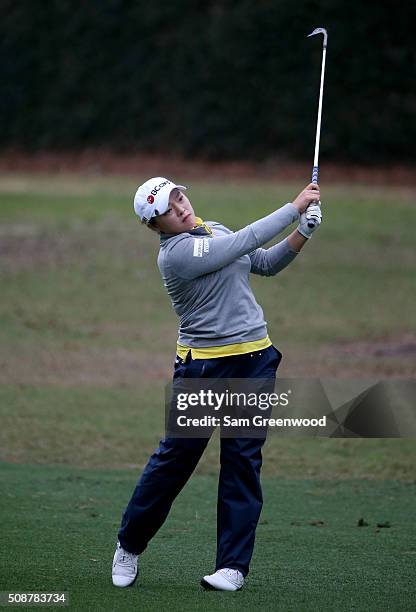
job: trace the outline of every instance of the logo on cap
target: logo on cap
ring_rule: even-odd
[[[161,183],[153,188],[150,193],[154,196],[156,196],[159,190],[171,183],[171,181],[167,180],[165,180],[165,181]]]
[[[147,202],[150,204],[153,204],[154,202],[154,197],[153,195],[149,195],[147,198]]]

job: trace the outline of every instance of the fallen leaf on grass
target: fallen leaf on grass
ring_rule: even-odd
[[[390,522],[388,521],[386,521],[382,523],[377,523],[377,528],[390,528],[391,526]]]
[[[308,521],[305,523],[301,523],[303,522],[295,520],[290,522],[290,524],[294,526],[302,526],[303,524],[307,525],[316,526],[322,526],[325,524],[324,521],[320,520],[314,520]]]

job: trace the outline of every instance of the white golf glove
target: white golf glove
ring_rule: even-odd
[[[314,231],[318,228],[321,223],[322,219],[321,206],[320,200],[318,203],[313,203],[309,205],[305,212],[300,215],[299,224],[297,231],[305,237],[309,239]],[[307,224],[310,222],[314,223],[312,227]]]

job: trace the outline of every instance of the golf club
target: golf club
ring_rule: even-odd
[[[315,146],[314,161],[312,175],[312,183],[318,183],[319,165],[319,155],[320,135],[321,127],[322,105],[324,80],[325,66],[327,43],[327,30],[324,28],[316,28],[307,36],[310,37],[319,34],[323,34],[323,48],[321,72],[320,90],[316,133]],[[308,221],[308,226],[312,228],[315,224],[314,220]]]

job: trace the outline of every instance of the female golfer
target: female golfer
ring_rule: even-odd
[[[134,209],[140,220],[160,235],[159,270],[180,321],[174,378],[255,378],[274,379],[281,355],[269,339],[262,310],[256,302],[249,285],[249,273],[271,276],[277,274],[293,260],[321,222],[319,185],[311,183],[290,203],[238,231],[234,232],[216,222],[204,222],[195,215],[191,203],[185,194],[186,188],[160,176],[149,180],[139,187],[134,197]],[[203,576],[201,583],[205,588],[232,592],[241,588],[248,573],[254,545],[255,532],[262,506],[260,475],[264,438],[221,438],[221,448],[217,514],[217,554],[214,574]],[[149,459],[123,515],[112,570],[113,584],[121,588],[133,584],[138,574],[138,557],[164,522],[174,500],[193,472],[208,442],[208,438],[183,438],[166,436]],[[298,219],[299,225],[288,237],[268,249],[260,248]]]

